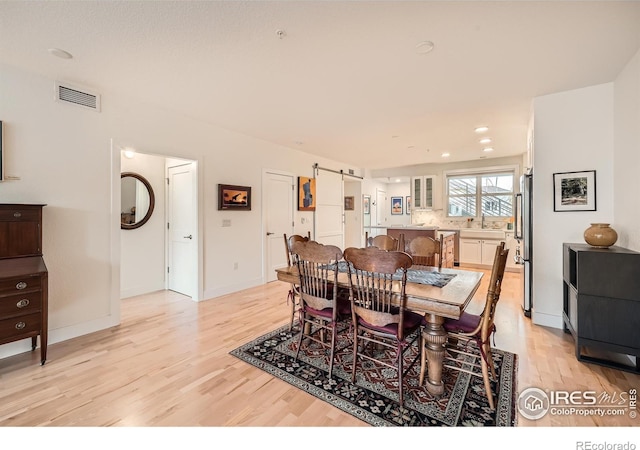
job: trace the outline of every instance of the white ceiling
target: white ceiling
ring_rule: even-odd
[[[375,169],[443,161],[442,152],[452,154],[446,162],[518,154],[526,151],[526,133],[533,97],[612,81],[640,47],[640,1],[549,1],[445,1],[267,1],[100,1],[0,1],[0,61],[56,79],[84,85],[103,93],[114,92],[275,143],[341,161],[355,167]],[[488,124],[495,152],[483,154],[474,127]],[[416,46],[427,39],[436,45],[430,54],[417,54]],[[46,51],[56,47],[72,53],[73,59],[58,59]]]

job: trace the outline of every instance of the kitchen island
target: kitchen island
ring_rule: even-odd
[[[438,227],[418,226],[407,226],[409,227],[387,228],[387,234],[397,239],[403,234],[405,243],[405,249],[409,249],[409,244],[411,240],[419,236],[424,236],[436,239],[440,239],[442,243],[442,268],[454,268],[454,260],[456,241],[456,232],[452,231],[440,231]],[[419,262],[421,264],[437,266],[437,261],[435,257],[429,257]]]

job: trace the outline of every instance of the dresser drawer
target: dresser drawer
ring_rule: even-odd
[[[42,303],[42,296],[41,292],[29,292],[31,293],[18,294],[5,297],[0,297],[0,318],[32,313],[40,311]]]
[[[0,341],[2,341],[12,337],[29,333],[39,333],[41,329],[42,319],[40,312],[9,319],[0,320]]]
[[[7,208],[0,209],[0,221],[6,222],[7,221],[12,221],[39,222],[41,219],[41,208],[30,209],[17,207],[5,209]]]
[[[6,295],[17,294],[23,292],[27,292],[41,289],[41,278],[38,276],[26,276],[22,277],[0,279],[0,295]]]

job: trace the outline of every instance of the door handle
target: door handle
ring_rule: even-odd
[[[188,239],[192,239],[192,235],[191,234],[187,236],[184,236],[184,238]]]
[[[270,232],[265,233],[268,235],[266,236],[269,236],[274,234],[276,233]]]

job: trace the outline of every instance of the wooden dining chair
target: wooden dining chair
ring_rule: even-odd
[[[411,240],[409,243],[408,253],[412,256],[414,262],[414,266],[433,266],[436,264],[430,264],[433,258],[437,258],[437,265],[438,269],[442,269],[442,242],[438,239],[424,236],[420,236]]]
[[[496,328],[494,323],[496,308],[499,298],[509,250],[505,248],[505,242],[501,242],[496,248],[484,309],[480,315],[463,312],[459,319],[445,319],[443,326],[447,334],[445,360],[442,367],[453,370],[462,371],[483,378],[484,385],[490,408],[495,410],[495,405],[491,381],[497,382],[495,367],[493,360],[490,338],[495,332]],[[421,362],[420,385],[424,378],[425,356],[424,345],[424,338],[422,343],[423,349]]]
[[[306,236],[299,235],[295,234],[288,237],[286,234],[283,235],[284,239],[287,262],[287,266],[292,266],[295,262],[293,256],[293,243],[301,241],[308,241],[312,238],[309,231]],[[298,284],[291,284],[287,297],[287,303],[291,302],[291,314],[289,330],[292,330],[298,304],[299,294]]]
[[[300,283],[299,287],[300,309],[300,328],[298,345],[295,357],[297,361],[304,339],[318,344],[329,351],[329,378],[333,377],[332,373],[336,348],[338,325],[340,321],[348,321],[351,317],[349,300],[339,295],[337,278],[338,274],[338,263],[343,257],[342,251],[336,246],[320,244],[314,241],[296,241],[293,246],[294,259],[298,268]],[[327,334],[331,336],[330,343],[325,342]]]
[[[367,245],[369,247],[374,247],[378,248],[382,250],[393,251],[397,251],[399,242],[398,239],[388,235],[380,235],[368,238]]]
[[[421,325],[422,315],[407,310],[405,291],[407,279],[407,270],[412,264],[412,258],[404,252],[382,250],[375,247],[360,249],[351,247],[345,250],[344,255],[348,269],[349,295],[351,303],[353,336],[353,356],[352,381],[355,381],[358,359],[367,360],[396,370],[398,378],[398,386],[399,404],[404,405],[403,383],[404,378],[420,357],[421,349],[418,345],[416,355],[410,363],[408,367],[404,368],[404,355],[414,347],[420,336],[419,329]],[[391,349],[395,355],[392,363],[375,357],[375,353],[368,353],[368,347]],[[399,269],[402,275],[401,280],[392,280],[393,276]]]

